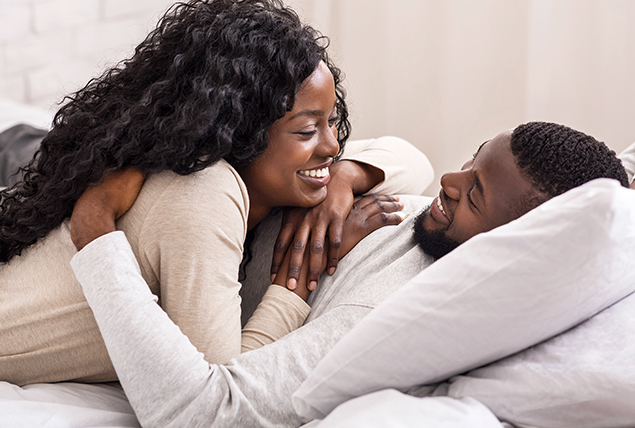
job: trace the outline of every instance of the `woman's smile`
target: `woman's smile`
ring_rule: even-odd
[[[250,199],[250,221],[266,216],[273,207],[282,206],[313,207],[325,199],[327,192],[326,186],[330,180],[330,167],[340,148],[337,138],[337,119],[335,86],[333,76],[326,64],[321,61],[316,69],[303,83],[296,95],[292,110],[276,121],[269,129],[269,144],[264,154],[247,167],[240,171],[241,176],[247,185]]]

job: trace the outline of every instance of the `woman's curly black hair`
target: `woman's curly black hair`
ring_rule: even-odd
[[[525,177],[529,180],[540,195],[527,200],[520,211],[526,212],[549,199],[597,178],[608,178],[618,180],[623,187],[629,186],[626,172],[619,158],[605,144],[586,134],[563,125],[546,122],[531,122],[515,127],[511,137],[511,149],[517,165]]]
[[[186,3],[177,3],[162,17],[157,26],[136,49],[134,55],[87,84],[84,88],[65,98],[65,103],[55,115],[52,129],[31,162],[23,169],[24,177],[22,181],[0,193],[0,262],[6,262],[55,228],[70,215],[76,201],[89,184],[99,182],[107,171],[132,165],[148,173],[171,170],[179,174],[189,174],[203,169],[223,158],[236,168],[247,166],[263,153],[268,144],[268,128],[292,108],[298,88],[322,61],[329,67],[335,82],[338,138],[341,150],[351,131],[340,73],[325,53],[329,41],[308,25],[302,24],[297,14],[278,0],[193,0]]]

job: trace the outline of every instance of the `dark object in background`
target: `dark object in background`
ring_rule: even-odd
[[[9,187],[22,179],[22,173],[17,174],[20,167],[25,166],[32,159],[33,155],[38,148],[43,138],[47,135],[48,131],[40,129],[24,124],[18,124],[0,133],[0,187]]]

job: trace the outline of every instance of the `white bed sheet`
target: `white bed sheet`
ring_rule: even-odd
[[[81,384],[72,382],[53,384],[35,384],[21,387],[2,381],[0,385],[0,428],[79,428],[92,427],[131,428],[140,426],[128,401],[122,389],[117,383],[101,384]]]

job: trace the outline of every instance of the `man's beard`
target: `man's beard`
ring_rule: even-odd
[[[435,259],[438,259],[447,254],[460,245],[460,243],[446,236],[447,228],[431,231],[424,228],[423,223],[424,218],[431,215],[430,212],[430,205],[416,217],[413,228],[414,238],[420,248],[427,254],[431,256]]]

